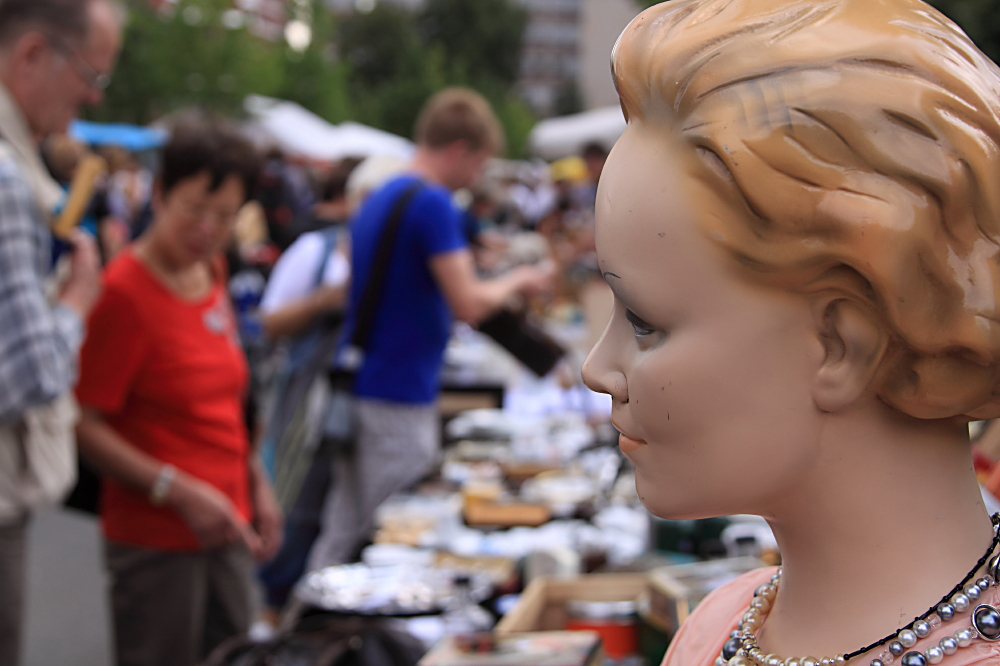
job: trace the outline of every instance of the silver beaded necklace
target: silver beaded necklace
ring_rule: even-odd
[[[914,649],[919,641],[943,624],[955,620],[957,615],[968,610],[990,587],[1000,585],[1000,555],[992,555],[1000,542],[1000,513],[991,516],[995,535],[990,547],[969,574],[934,606],[904,627],[874,643],[851,653],[822,658],[810,657],[784,659],[774,654],[765,654],[757,643],[757,634],[770,611],[780,586],[782,571],[778,570],[770,582],[758,587],[748,608],[715,661],[715,666],[839,666],[856,657],[883,646],[884,650],[870,662],[870,666],[891,666],[899,657],[899,666],[924,666],[941,663],[945,658],[972,644],[977,640],[1000,641],[1000,609],[986,603],[975,606],[970,616],[971,624],[921,651]],[[983,565],[988,565],[986,574],[973,581]]]

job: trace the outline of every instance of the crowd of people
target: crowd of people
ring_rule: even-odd
[[[84,473],[97,473],[118,665],[194,665],[228,637],[245,634],[258,615],[256,587],[262,586],[267,607],[278,613],[303,572],[353,560],[369,535],[377,505],[430,472],[440,447],[440,421],[435,407],[444,352],[455,320],[476,325],[517,297],[531,299],[552,294],[566,277],[595,270],[592,227],[595,187],[606,152],[590,145],[572,169],[495,161],[504,149],[503,129],[485,99],[469,89],[442,90],[427,102],[415,126],[416,153],[409,162],[374,157],[319,166],[300,163],[276,150],[262,155],[238,126],[202,115],[181,117],[151,169],[119,147],[89,147],[65,136],[81,106],[99,103],[118,55],[124,16],[114,0],[6,0],[0,4],[0,316],[0,602],[0,664],[18,664],[23,621],[27,531],[33,511],[60,502],[76,481],[78,451]],[[57,238],[50,230],[81,163],[97,154],[108,170],[74,232]],[[510,267],[500,261],[510,229],[530,230],[542,237],[554,262]],[[336,407],[340,392],[349,397],[347,417]]]

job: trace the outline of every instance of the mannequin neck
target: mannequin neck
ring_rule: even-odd
[[[966,575],[990,544],[993,532],[975,477],[966,425],[951,421],[922,421],[905,416],[874,399],[845,413],[828,415],[820,436],[820,454],[797,488],[785,492],[763,513],[774,531],[783,559],[783,575],[779,596],[759,635],[762,649],[785,656],[829,656],[852,652],[896,630],[934,605]],[[866,664],[874,657],[869,653],[849,663]]]

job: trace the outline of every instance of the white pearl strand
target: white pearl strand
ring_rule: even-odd
[[[739,639],[740,646],[736,654],[727,660],[724,652],[714,661],[714,666],[840,666],[846,663],[845,655],[820,658],[811,657],[783,659],[776,654],[765,654],[757,644],[756,635],[770,611],[780,585],[781,572],[780,568],[770,582],[758,588],[737,629],[732,632],[730,640]],[[937,612],[927,619],[914,622],[911,628],[901,630],[894,641],[888,645],[896,650],[886,648],[869,666],[889,666],[908,649],[946,621]],[[922,655],[928,664],[939,664],[947,656],[953,655],[961,648],[969,647],[980,636],[975,628],[971,626],[957,630],[953,635],[942,639],[935,645],[926,648]],[[951,604],[958,613],[968,610],[974,601],[991,586],[999,584],[990,576],[984,576],[952,597]]]
[[[736,655],[727,660],[721,655],[715,660],[715,666],[837,666],[847,663],[843,654],[835,657],[818,658],[812,657],[783,659],[775,654],[765,654],[757,644],[756,635],[770,611],[780,585],[781,571],[780,568],[768,584],[758,587],[748,609],[744,614],[737,630],[733,632],[732,639],[739,639],[741,646]]]
[[[947,604],[941,604],[936,612],[927,619],[914,622],[911,628],[901,630],[896,637],[878,656],[870,662],[869,666],[889,666],[907,654],[907,650],[914,647],[919,640],[928,636],[932,630],[953,619],[956,612],[964,612],[971,609],[973,602],[997,582],[991,576],[987,575],[966,585],[963,591],[953,595]],[[980,637],[974,626],[968,626],[955,631],[953,635],[942,638],[938,643],[923,650],[923,656],[927,664],[939,664],[948,656],[955,654],[959,649],[968,647]],[[947,613],[942,610],[944,606],[949,606],[951,610]]]

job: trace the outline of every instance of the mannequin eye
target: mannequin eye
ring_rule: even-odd
[[[655,332],[654,328],[630,310],[626,308],[625,313],[626,318],[632,326],[637,337],[643,337],[651,335]]]

